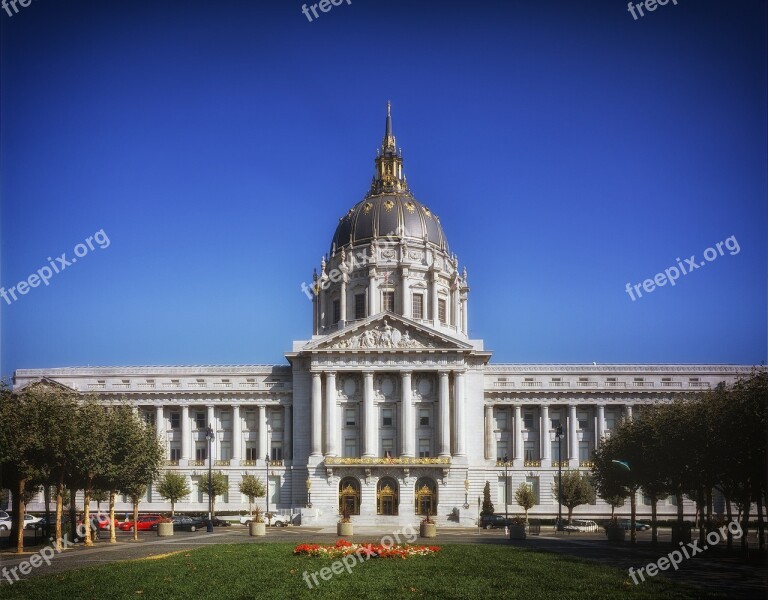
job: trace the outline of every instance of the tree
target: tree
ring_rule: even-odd
[[[558,484],[558,476],[554,478],[553,490],[554,496],[562,498],[562,504],[568,508],[568,521],[571,521],[573,509],[578,506],[595,502],[595,489],[588,474],[579,472],[578,470],[567,470],[562,473],[562,491]]]
[[[515,493],[515,501],[524,509],[526,522],[528,521],[528,511],[536,505],[536,498],[531,486],[525,483],[521,483]]]
[[[158,483],[157,490],[160,496],[168,500],[171,504],[171,516],[174,516],[175,510],[175,503],[190,494],[191,490],[188,484],[186,476],[175,472],[166,472],[162,477]]]
[[[249,501],[249,514],[253,514],[252,506],[255,498],[266,496],[266,489],[261,479],[249,474],[245,474],[242,479],[239,487],[241,494],[247,496]]]
[[[211,481],[212,482],[211,487],[212,492],[211,496],[211,508],[212,516],[215,516],[215,505],[216,497],[227,493],[228,489],[228,480],[225,474],[220,471],[213,471]],[[209,487],[209,477],[207,472],[201,477],[200,486],[207,494]]]
[[[491,501],[490,490],[490,483],[486,481],[483,491],[483,500],[481,512],[481,516],[492,515],[494,514],[494,507]]]

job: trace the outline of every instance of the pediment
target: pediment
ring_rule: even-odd
[[[30,382],[21,387],[18,388],[13,391],[14,394],[19,394],[23,392],[39,390],[44,392],[49,391],[61,391],[69,393],[77,392],[77,390],[59,382],[48,377],[43,377]]]
[[[342,330],[316,342],[308,344],[304,349],[311,350],[369,350],[446,349],[463,350],[472,349],[471,345],[440,333],[392,313],[386,313],[350,325]]]

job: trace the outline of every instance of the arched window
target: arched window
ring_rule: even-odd
[[[377,514],[382,515],[397,516],[399,509],[399,485],[392,477],[383,477],[377,484]]]
[[[428,477],[423,477],[417,480],[415,488],[415,511],[418,516],[437,515],[437,486],[434,480]]]
[[[339,514],[344,514],[346,508],[350,515],[360,515],[360,483],[355,477],[344,477],[339,484]]]

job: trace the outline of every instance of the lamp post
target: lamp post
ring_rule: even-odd
[[[266,492],[265,497],[266,507],[265,514],[269,512],[269,466],[270,458],[268,453],[265,457],[265,480]],[[270,519],[267,516],[267,523],[269,524]]]
[[[504,480],[505,486],[504,490],[505,504],[505,524],[508,519],[508,494],[509,490],[508,471],[507,469],[508,465],[508,459],[506,454],[503,459],[504,463]]]
[[[307,507],[310,508],[312,507],[311,500],[311,487],[312,483],[310,478],[308,475],[306,482],[306,487],[308,500],[307,503]]]
[[[563,431],[562,425],[558,425],[555,431],[555,435],[558,443],[558,508],[557,531],[563,531],[562,518],[562,469],[561,450],[561,446]]]
[[[211,449],[212,445],[212,441],[214,438],[214,433],[210,423],[206,429],[205,438],[207,441],[207,448],[209,468],[208,471],[208,521],[206,529],[208,533],[213,532],[212,513],[213,500],[212,495],[212,453]]]

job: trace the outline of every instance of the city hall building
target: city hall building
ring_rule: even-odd
[[[748,366],[654,364],[494,364],[482,340],[468,338],[470,287],[466,270],[451,252],[437,213],[417,200],[408,187],[388,108],[384,138],[375,161],[375,174],[368,194],[339,219],[327,256],[304,291],[312,297],[313,325],[308,339],[294,342],[284,365],[19,369],[14,376],[15,390],[42,381],[93,394],[108,402],[127,399],[158,431],[167,452],[165,468],[189,477],[192,494],[175,507],[181,511],[207,511],[207,496],[199,483],[209,461],[228,477],[229,491],[216,504],[218,512],[246,510],[248,501],[239,492],[240,479],[247,472],[268,479],[270,508],[301,513],[303,524],[334,524],[343,506],[348,507],[356,524],[394,525],[414,523],[417,515],[432,514],[441,525],[475,526],[478,513],[478,500],[487,481],[497,512],[521,513],[513,497],[522,482],[532,487],[538,502],[531,515],[554,517],[558,510],[553,485],[559,468],[589,470],[592,453],[623,419],[630,418],[651,404],[670,401],[675,395],[710,388],[751,374]],[[151,485],[140,510],[167,511],[170,507]],[[596,504],[578,507],[574,514],[595,517],[610,515],[610,507],[599,499]],[[660,519],[677,513],[673,497],[659,504]],[[638,493],[638,514],[650,515],[650,503]],[[210,423],[215,435],[210,458],[204,433]],[[124,497],[117,510],[129,509]],[[564,434],[558,441],[555,432],[560,425]]]

